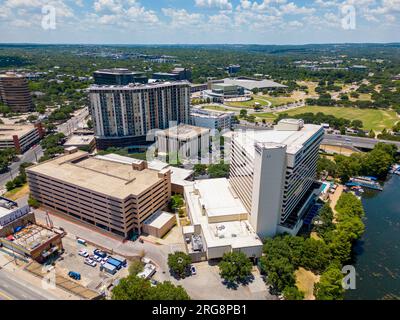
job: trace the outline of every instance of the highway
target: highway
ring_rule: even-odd
[[[366,138],[350,136],[342,136],[338,135],[326,134],[323,143],[324,144],[339,146],[352,146],[358,148],[373,149],[377,143],[382,142],[389,144],[393,144],[397,146],[400,152],[400,141],[391,141]]]
[[[9,167],[9,171],[2,174],[0,174],[0,189],[4,189],[5,188],[5,184],[12,179],[13,179],[19,174],[19,170],[20,164],[24,163],[25,162],[29,162],[33,163],[38,161],[43,155],[43,151],[40,145],[38,144],[30,149],[22,155],[19,156],[19,161],[15,162],[12,163]]]
[[[49,291],[39,287],[34,286],[28,282],[21,279],[15,277],[12,272],[8,271],[4,269],[0,269],[0,300],[56,300],[60,298],[50,293]]]

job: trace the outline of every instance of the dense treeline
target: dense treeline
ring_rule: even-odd
[[[344,134],[346,128],[352,127],[356,129],[359,129],[363,127],[363,124],[361,120],[354,119],[353,121],[346,119],[342,118],[338,118],[332,115],[327,115],[320,112],[315,114],[313,113],[304,113],[296,115],[290,116],[291,118],[302,119],[307,124],[315,124],[319,125],[323,123],[329,124],[332,129],[341,130]],[[274,123],[277,123],[281,120],[289,117],[289,114],[285,113],[280,113]]]
[[[329,203],[324,206],[319,216],[315,220],[315,229],[320,239],[306,238],[298,236],[282,235],[266,240],[264,246],[264,254],[260,261],[261,270],[265,273],[267,282],[278,292],[283,292],[286,299],[301,299],[305,296],[296,287],[295,272],[301,267],[321,276],[320,280],[315,286],[314,293],[317,299],[326,300],[334,300],[343,299],[342,278],[341,267],[351,260],[352,247],[355,241],[360,238],[365,229],[363,221],[364,211],[360,200],[350,193],[345,193],[340,198],[335,209],[337,213],[335,217]]]
[[[333,177],[340,178],[343,183],[345,183],[352,177],[361,175],[374,176],[380,179],[385,179],[391,166],[396,162],[397,147],[394,145],[390,145],[383,143],[378,143],[372,151],[368,153],[355,153],[348,157],[343,155],[334,155],[334,161],[324,158],[320,158],[318,165],[318,172],[326,171]]]

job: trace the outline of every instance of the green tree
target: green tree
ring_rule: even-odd
[[[360,120],[353,120],[351,125],[353,128],[353,129],[357,130],[363,128],[363,126],[364,126],[362,121]]]
[[[207,172],[207,165],[203,164],[195,164],[194,167],[194,171],[196,176],[198,176],[205,175]]]
[[[15,189],[16,188],[15,185],[14,181],[12,179],[10,182],[9,180],[6,184],[6,187],[7,191],[10,191]]]
[[[241,109],[240,112],[240,118],[246,118],[248,113],[246,109]]]
[[[3,104],[0,104],[0,113],[4,116],[2,117],[7,117],[7,116],[11,111],[11,109],[7,106]]]
[[[322,208],[316,220],[315,221],[315,225],[314,229],[318,234],[318,235],[324,239],[325,239],[326,233],[331,231],[335,229],[335,224],[334,226],[333,220],[334,216],[333,211],[329,203],[326,203]]]
[[[335,162],[325,157],[320,157],[318,161],[317,171],[320,175],[323,171],[327,171],[329,175],[334,177],[336,174],[337,170],[337,166]]]
[[[134,262],[133,260],[129,266],[129,274],[132,275],[136,276],[136,275],[144,270],[144,264],[143,262],[139,260],[135,260]]]
[[[279,291],[283,291],[287,287],[293,287],[295,284],[295,274],[294,276],[295,269],[293,265],[287,257],[280,257],[272,259],[264,256],[260,258],[260,263],[261,269],[266,275],[267,282]]]
[[[319,282],[315,284],[314,291],[315,296],[317,300],[343,300],[344,289],[342,285],[343,275],[337,265],[332,265],[322,274]]]
[[[288,300],[303,300],[304,298],[305,297],[303,292],[301,291],[295,286],[289,287],[289,286],[285,288],[282,293],[285,299]]]
[[[348,262],[351,258],[352,244],[349,237],[346,233],[342,232],[332,231],[334,232],[329,233],[326,238],[334,260],[339,262],[342,264]]]
[[[28,201],[28,205],[31,207],[36,209],[40,207],[40,204],[38,200],[32,197],[30,197]]]
[[[129,276],[120,280],[119,284],[114,287],[112,291],[112,300],[148,300],[149,296],[149,292],[151,287],[151,285],[149,281],[145,279],[137,277],[133,275],[129,275]]]
[[[149,298],[148,300],[159,300],[163,301],[170,300],[175,300],[179,301],[184,300],[190,300],[190,297],[182,286],[176,286],[171,283],[172,282],[166,281],[162,283],[161,283],[150,289]]]
[[[302,264],[306,269],[317,272],[321,272],[326,269],[329,264],[331,260],[331,252],[329,248],[324,241],[312,239],[313,238],[309,238],[304,241],[303,247]]]
[[[180,251],[168,255],[168,266],[170,269],[171,273],[181,278],[185,277],[192,262],[191,257],[185,253],[183,252],[179,252]]]
[[[221,178],[228,177],[229,175],[230,165],[223,162],[222,162],[218,164],[213,164],[208,167],[208,172],[210,176],[210,178]]]
[[[177,194],[172,196],[170,202],[170,206],[171,210],[175,211],[182,207],[184,204],[184,200],[182,196],[182,195]]]
[[[371,129],[368,135],[369,138],[375,139],[376,135],[375,131]]]
[[[251,275],[252,267],[252,263],[248,257],[242,252],[232,252],[230,253],[225,253],[221,261],[218,265],[220,272],[220,276],[228,282],[231,283],[236,283],[247,280]]]

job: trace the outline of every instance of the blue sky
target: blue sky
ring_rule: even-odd
[[[239,0],[0,0],[0,42],[69,43],[142,44],[189,44],[230,43],[286,44],[361,42],[400,42],[400,0]],[[55,8],[55,29],[43,28],[42,22],[49,26],[46,13]]]

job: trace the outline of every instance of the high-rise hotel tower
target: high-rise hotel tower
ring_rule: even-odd
[[[90,87],[90,100],[91,104],[90,109],[94,124],[97,148],[102,149],[106,149],[109,147],[138,147],[146,145],[146,136],[150,130],[157,129],[165,129],[169,127],[171,122],[190,124],[190,87],[188,82],[182,81],[179,82],[170,82],[138,85],[132,84],[121,86],[104,86],[94,85]]]

